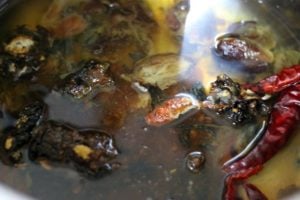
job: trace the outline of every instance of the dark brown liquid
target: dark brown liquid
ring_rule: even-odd
[[[121,79],[119,75],[127,72],[135,62],[127,54],[137,51],[134,46],[122,46],[122,41],[120,45],[120,52],[103,54],[97,57],[102,60],[112,61],[114,64],[111,70],[115,80],[117,89],[112,93],[101,93],[91,101],[77,101],[50,90],[60,74],[55,74],[51,68],[42,70],[38,75],[38,82],[34,86],[26,81],[21,84],[12,84],[1,80],[0,105],[10,112],[15,112],[34,97],[43,99],[49,108],[49,119],[66,122],[80,128],[97,128],[102,129],[114,136],[118,147],[121,153],[116,160],[121,163],[121,168],[98,180],[90,180],[80,176],[76,171],[64,168],[56,167],[47,170],[40,166],[29,162],[21,169],[0,165],[0,180],[16,189],[40,199],[72,199],[76,200],[93,199],[221,199],[225,175],[221,170],[223,162],[229,158],[231,147],[245,138],[245,130],[255,130],[244,128],[238,128],[216,125],[216,131],[212,139],[204,145],[189,147],[180,140],[181,129],[176,126],[155,128],[149,126],[144,122],[144,117],[150,110],[149,106],[137,106],[141,97],[131,88],[131,83]],[[164,16],[173,4],[171,0],[152,1],[148,0],[145,4],[149,3],[153,16],[156,21],[155,28],[148,30],[153,44],[147,53],[149,55],[174,52],[190,57],[196,62],[194,70],[194,77],[184,78],[183,84],[178,84],[169,89],[168,93],[179,93],[185,90],[187,86],[193,84],[189,80],[200,80],[207,89],[217,75],[221,73],[227,73],[237,80],[244,81],[252,78],[258,80],[271,72],[258,75],[247,74],[226,68],[219,68],[218,60],[211,56],[211,49],[215,36],[225,32],[229,24],[241,20],[256,20],[260,23],[267,24],[273,29],[278,42],[277,47],[284,47],[291,46],[290,30],[283,25],[280,20],[273,20],[273,12],[260,3],[251,4],[244,1],[191,1],[191,9],[187,17],[183,38],[176,41],[176,36],[167,26]],[[291,186],[300,187],[300,177],[292,175],[299,173],[299,150],[300,137],[296,136],[276,157],[266,164],[266,168],[257,176],[249,180],[255,184],[271,199],[275,199],[281,190],[285,190]],[[46,11],[50,1],[44,1],[30,0],[9,11],[4,17],[5,21],[3,32],[9,31],[17,25],[26,24],[32,28],[41,23],[42,16]],[[199,174],[192,174],[185,166],[185,155],[195,148],[204,152],[206,161]],[[80,45],[69,41],[62,44],[65,49],[66,62],[74,63],[79,60],[89,58],[89,56]],[[7,112],[3,112],[0,116],[0,128],[10,125],[13,121],[4,116]],[[195,46],[185,43],[192,35],[192,29],[196,29]],[[282,155],[287,161],[284,166],[281,159]],[[272,176],[276,176],[276,181],[267,180]],[[195,118],[186,120],[187,124]],[[27,96],[31,91],[34,95]],[[74,51],[70,56],[68,51]],[[199,144],[206,143],[200,140]],[[252,135],[256,133],[246,133]],[[252,127],[257,125],[248,125]]]

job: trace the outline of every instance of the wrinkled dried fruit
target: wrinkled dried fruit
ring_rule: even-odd
[[[38,102],[34,102],[34,103],[28,105],[24,107],[22,111],[18,114],[18,118],[15,125],[14,129],[15,130],[10,132],[7,136],[5,143],[8,144],[8,141],[12,141],[12,145],[8,145],[12,147],[8,150],[13,151],[18,149],[29,142],[31,138],[31,132],[35,126],[37,126],[45,116],[46,114],[46,106],[42,103]]]
[[[240,93],[240,85],[232,80],[231,78],[224,74],[223,75],[219,75],[217,78],[217,80],[211,83],[211,87],[208,95],[210,100],[213,100],[213,103],[216,104],[231,104],[236,101]]]
[[[33,130],[33,137],[29,147],[29,158],[34,161],[41,160],[47,160],[54,163],[59,163],[68,164],[87,175],[95,177],[100,176],[115,169],[120,164],[116,163],[110,163],[119,153],[111,136],[103,132],[95,130],[87,130],[79,131],[67,125],[51,121],[46,121]]]
[[[62,92],[70,95],[75,98],[80,99],[89,95],[94,95],[102,91],[111,91],[114,87],[114,81],[105,73],[110,65],[107,63],[102,63],[95,60],[91,60],[84,63],[83,68],[74,73],[69,75],[63,80],[63,84],[61,88]]]
[[[231,61],[236,61],[242,63],[242,69],[247,71],[258,72],[265,70],[273,61],[273,54],[267,49],[262,48],[261,46],[247,39],[232,35],[228,34],[220,37],[216,39],[215,46],[215,50],[218,56],[226,60]]]
[[[123,78],[129,81],[138,82],[145,85],[149,85],[156,86],[163,90],[168,88],[170,86],[179,82],[185,76],[192,65],[192,62],[189,60],[176,54],[168,53],[170,54],[160,54],[148,57],[141,60],[136,63],[133,73],[129,75],[123,75]]]
[[[239,22],[233,23],[233,24],[229,26],[228,31],[229,33],[236,34],[244,38],[246,38],[257,43],[258,44],[262,47],[267,49],[271,49],[275,47],[276,45],[276,41],[275,37],[274,32],[270,27],[270,26],[258,24],[256,21],[241,21]]]
[[[46,63],[49,52],[51,45],[51,39],[48,32],[45,28],[38,26],[34,32],[30,30],[24,26],[20,26],[10,34],[2,45],[2,50],[0,54],[0,60],[2,68],[0,71],[3,76],[7,76],[11,77],[16,81],[23,77],[32,77],[35,72],[39,71],[40,68]]]
[[[16,128],[20,130],[22,132],[29,132],[37,125],[38,125],[45,116],[47,111],[46,110],[46,105],[42,103],[37,101],[28,105],[23,108],[18,115],[18,118],[16,122]]]
[[[9,127],[4,130],[1,138],[1,147],[2,161],[7,164],[14,164],[20,162],[22,158],[22,153],[20,152],[21,148],[29,143],[32,137],[31,131],[35,128],[34,127],[38,125],[45,116],[46,114],[46,107],[43,103],[37,102],[32,103],[26,106],[19,112],[18,117],[16,121],[16,125],[13,127]]]
[[[197,111],[200,107],[200,106],[197,100],[193,96],[186,94],[179,94],[172,98],[167,100],[162,103],[162,104],[155,107],[153,111],[148,114],[145,118],[146,122],[150,125],[155,126],[160,126],[165,125],[173,121],[178,119],[179,117],[192,111]]]
[[[224,116],[226,120],[228,120],[234,125],[238,125],[253,119],[258,115],[265,115],[269,113],[269,108],[259,97],[251,96],[251,98],[248,98],[248,94],[241,89],[239,84],[226,75],[219,75],[216,81],[211,84],[211,88],[205,102],[206,107],[216,112],[216,114]]]

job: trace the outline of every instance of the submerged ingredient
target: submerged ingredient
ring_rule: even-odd
[[[216,81],[212,82],[209,92],[202,101],[199,101],[192,95],[187,94],[182,97],[189,97],[189,103],[185,103],[186,99],[177,98],[181,96],[176,96],[165,101],[161,104],[155,107],[153,111],[146,116],[146,121],[149,125],[158,126],[165,125],[180,118],[189,111],[199,111],[197,110],[206,111],[204,110],[212,111],[217,116],[222,116],[225,120],[230,122],[233,125],[239,125],[255,120],[260,116],[266,116],[269,112],[269,107],[260,96],[249,90],[248,91],[240,88],[240,84],[234,81],[226,75],[219,75]],[[192,89],[191,92],[198,92]]]
[[[202,152],[198,151],[194,151],[194,152],[189,153],[186,158],[186,165],[189,170],[194,173],[199,173],[203,164],[205,160],[205,158]]]
[[[188,75],[188,73],[191,68],[193,63],[188,59],[180,56],[176,54],[168,53],[170,54],[160,54],[147,57],[135,63],[134,71],[128,75],[123,75],[124,79],[131,81],[135,81],[145,85],[150,85],[159,87],[162,90],[166,89],[175,84]]]
[[[296,77],[299,72],[299,66],[294,66],[283,70],[277,75],[272,76],[275,77],[280,77],[280,81],[274,82],[274,78],[268,77],[257,84],[253,84],[253,89],[260,86],[268,91],[272,90],[271,95],[275,92],[281,92],[272,110],[268,126],[264,136],[259,142],[246,156],[239,160],[228,165],[224,166],[224,170],[229,174],[225,181],[226,187],[225,199],[231,200],[236,198],[234,182],[237,180],[241,180],[246,179],[251,176],[258,173],[262,168],[264,163],[273,157],[287,142],[293,132],[296,125],[300,118],[299,100],[300,98],[300,86],[297,79],[291,80],[289,76],[285,76],[287,71],[292,71]],[[256,187],[250,187],[253,192],[254,190],[255,197],[259,196],[259,199],[267,199]],[[254,193],[247,190],[248,194],[252,195]],[[285,81],[285,85],[281,83]]]
[[[274,35],[272,31],[266,26],[262,26],[255,21],[242,21],[231,24],[228,29],[228,33],[218,36],[215,42],[215,50],[217,55],[229,62],[229,67],[237,66],[238,70],[255,73],[260,73],[273,68],[274,56],[274,52],[272,51],[276,46],[276,40]]]
[[[247,39],[241,38],[239,36],[229,35],[224,35],[217,38],[215,46],[218,56],[230,61],[236,61],[241,62],[244,67],[244,69],[249,71],[258,72],[265,71],[268,66],[273,62],[273,54],[268,50],[263,49],[258,45]]]
[[[115,0],[111,1],[90,0],[86,1],[52,0],[37,24],[22,26],[10,32],[4,39],[0,54],[1,65],[0,94],[0,132],[1,144],[0,159],[6,164],[20,167],[22,162],[26,164],[24,173],[39,173],[29,163],[24,153],[28,153],[30,160],[47,168],[51,165],[73,168],[91,178],[100,177],[122,166],[122,170],[96,182],[87,182],[87,186],[72,188],[61,179],[75,179],[69,172],[59,177],[59,182],[65,186],[64,193],[73,190],[77,199],[91,194],[91,198],[117,199],[121,196],[139,199],[147,198],[162,199],[220,199],[223,177],[220,165],[241,151],[255,135],[261,121],[267,121],[273,98],[268,102],[269,94],[285,89],[287,93],[276,103],[277,109],[284,105],[292,110],[296,109],[298,87],[290,85],[298,82],[298,67],[285,69],[281,74],[272,76],[256,84],[243,84],[242,81],[253,81],[280,69],[288,56],[300,54],[297,50],[286,51],[284,45],[277,51],[279,44],[272,26],[250,20],[233,23],[237,18],[228,17],[228,11],[233,14],[234,6],[220,12],[203,5],[200,1],[179,0],[161,1],[158,6],[156,1]],[[269,143],[262,148],[259,142],[253,151],[272,152],[252,162],[253,154],[249,149],[240,162],[251,159],[247,169],[229,171],[225,185],[228,189],[225,194],[229,198],[234,198],[235,179],[247,178],[256,171],[256,163],[260,167],[275,151]],[[246,183],[245,187],[249,198],[265,198],[255,185]],[[292,118],[298,115],[288,116],[273,109],[271,120]],[[39,176],[28,176],[33,184],[39,185],[39,178],[48,175],[45,171]],[[193,18],[195,11],[206,17],[208,21]],[[49,173],[50,181],[56,175],[58,168],[53,168]],[[286,139],[276,137],[276,144],[282,145]],[[236,77],[235,69],[241,73],[243,78]],[[116,146],[114,137],[120,145],[120,150]],[[153,108],[145,118],[147,123],[142,117]],[[296,57],[291,63],[298,64]],[[133,193],[129,194],[132,188],[136,188]],[[241,17],[249,20],[249,15]],[[28,27],[37,27],[35,31]],[[222,72],[230,75],[218,75]]]
[[[107,71],[110,65],[109,63],[102,63],[95,60],[91,60],[82,63],[83,67],[82,67],[76,72],[68,75],[63,81],[64,82],[61,88],[62,92],[70,95],[77,99],[80,99],[86,96],[94,96],[101,91],[111,91],[114,87],[114,81],[110,77],[106,75],[106,71]]]
[[[29,146],[29,158],[34,161],[46,160],[52,162],[69,164],[86,175],[93,177],[99,177],[119,167],[119,163],[111,162],[119,153],[115,145],[113,138],[106,133],[95,130],[85,130],[79,131],[63,124],[51,121],[47,121],[36,127],[32,132],[33,136]]]
[[[21,150],[23,147],[29,143],[32,137],[32,131],[34,127],[38,125],[46,115],[46,109],[44,104],[39,102],[35,102],[25,106],[19,113],[14,127],[9,127],[4,130],[1,136],[1,159],[5,164],[12,165],[24,162],[23,157]]]
[[[48,31],[44,28],[40,26],[37,26],[35,31],[31,31],[31,30],[24,26],[20,26],[13,31],[2,44],[2,48],[0,54],[1,60],[0,58],[1,67],[0,72],[3,77],[12,77],[12,79],[16,81],[23,77],[28,76],[30,79],[42,67],[44,66],[47,61],[47,58],[49,54],[51,43],[51,38]]]
[[[154,110],[145,117],[147,123],[154,126],[160,126],[165,125],[177,119],[181,116],[185,114],[189,113],[193,111],[197,111],[200,107],[200,105],[194,97],[188,94],[178,94],[173,98],[166,101],[161,105],[157,106]]]
[[[63,164],[70,164],[79,171],[91,177],[98,177],[119,167],[119,163],[108,163],[120,153],[116,148],[115,143],[112,137],[106,133],[96,130],[78,130],[62,123],[47,120],[47,111],[45,104],[36,101],[35,103],[28,105],[18,114],[18,118],[14,127],[10,127],[4,130],[1,136],[1,159],[3,163],[10,165],[16,165],[26,161],[23,158],[23,154],[27,146],[28,150],[29,159],[33,161],[46,161]]]

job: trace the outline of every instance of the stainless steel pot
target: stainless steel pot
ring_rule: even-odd
[[[299,43],[297,38],[298,36],[293,32],[296,30],[300,31],[300,24],[299,26],[299,30],[298,27],[293,27],[293,19],[288,18],[284,13],[282,13],[280,9],[283,9],[280,7],[276,8],[276,6],[274,6],[273,13],[273,15],[277,17],[276,21],[277,20],[278,20],[282,21],[280,23],[284,29],[284,31],[289,33],[293,38],[296,43]],[[0,184],[0,199],[17,200],[31,200],[34,198],[29,197],[18,192],[2,184]],[[0,0],[0,16],[8,10],[13,6],[19,2],[21,1],[19,0]],[[295,195],[290,197],[284,200],[294,200],[299,199],[300,194],[295,194]],[[291,6],[293,2],[294,1],[289,1]],[[298,3],[299,5],[300,7],[300,3]],[[271,3],[271,1],[268,2]]]

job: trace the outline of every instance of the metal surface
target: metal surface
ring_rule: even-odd
[[[7,200],[34,200],[34,199],[18,192],[15,190],[7,186],[0,183],[0,200]],[[0,0],[0,17],[4,13],[11,7],[21,1],[19,0]],[[230,163],[234,160],[238,159],[243,156],[244,156],[245,152],[249,151],[249,148],[253,148],[253,145],[255,141],[255,138],[251,147],[251,144],[248,145],[246,150],[240,154],[236,157],[228,161],[228,163]],[[294,193],[296,194],[292,194],[289,198],[285,198],[284,200],[293,200],[300,199],[300,193]],[[291,35],[295,38],[295,41],[299,42],[297,38],[290,29],[285,23],[282,23],[287,31]],[[258,135],[256,139],[257,139],[262,135]],[[0,112],[0,120],[1,118],[1,110]]]
[[[2,184],[0,184],[0,199],[6,200],[4,199],[11,200],[34,200],[34,199],[24,195],[25,194],[22,194]]]

